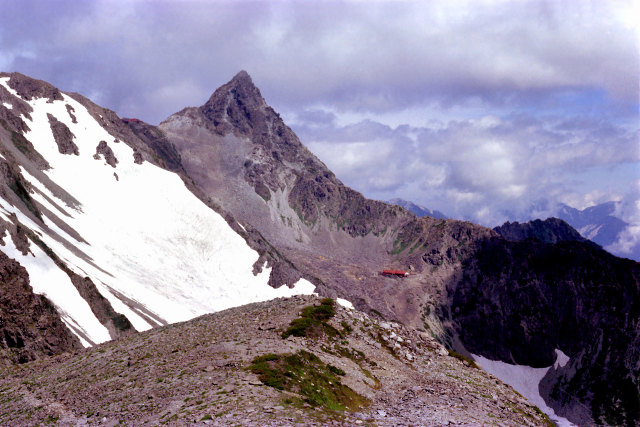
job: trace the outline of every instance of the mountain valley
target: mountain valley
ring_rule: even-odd
[[[3,293],[0,320],[5,370],[2,375],[4,423],[17,413],[43,420],[50,416],[62,423],[122,420],[126,423],[205,421],[219,413],[238,423],[260,423],[266,410],[274,424],[303,421],[398,424],[431,423],[471,424],[489,422],[488,413],[502,418],[497,423],[542,425],[547,421],[513,391],[466,361],[473,354],[495,361],[538,368],[553,366],[540,382],[539,393],[556,415],[577,424],[635,425],[640,419],[640,263],[617,258],[560,224],[543,224],[501,232],[463,221],[417,216],[404,208],[369,199],[345,185],[305,147],[265,100],[244,70],[214,92],[205,105],[183,109],[156,126],[120,118],[78,94],[64,93],[46,83],[18,74],[0,74],[0,195],[0,219]],[[299,390],[283,405],[283,392],[266,387],[245,369],[258,354],[257,339],[266,354],[306,351],[345,371],[344,383],[370,403],[360,409],[326,413],[295,405]],[[314,297],[291,296],[312,293],[350,301],[358,311],[337,307],[338,318],[354,329],[343,340],[375,362],[366,366],[340,354],[335,339],[328,337],[282,339],[279,335],[305,304],[322,304]],[[117,409],[111,393],[92,403],[90,394],[78,394],[71,372],[78,367],[95,372],[95,389],[109,388],[129,397]],[[406,348],[377,341],[380,331],[393,324],[393,334],[416,344],[407,357]],[[144,359],[145,343],[158,345],[133,378],[124,367]],[[390,411],[400,395],[414,418]],[[237,412],[240,396],[254,403],[252,415]],[[408,278],[380,276],[383,269],[408,271]],[[396,372],[410,386],[402,386],[385,370]],[[33,307],[18,320],[15,306]],[[558,350],[568,357],[568,363],[557,365]],[[163,402],[142,404],[146,394]],[[59,396],[50,383],[64,383]],[[217,388],[206,386],[206,371]],[[213,359],[212,368],[197,365]],[[22,386],[16,378],[31,378]]]

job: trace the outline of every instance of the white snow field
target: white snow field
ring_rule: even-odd
[[[501,380],[512,387],[547,415],[555,423],[560,427],[577,427],[565,418],[556,415],[553,409],[548,406],[542,397],[539,392],[539,383],[551,367],[541,368],[535,368],[523,365],[514,365],[499,361],[494,361],[478,355],[472,354],[473,358],[483,369]],[[558,367],[564,367],[570,358],[560,350],[556,348],[556,362],[551,366]]]
[[[40,181],[22,169],[23,176],[38,190],[30,195],[79,234],[86,243],[77,240],[53,224],[53,218],[44,218],[49,231],[30,220],[15,207],[0,199],[0,215],[6,219],[13,212],[23,224],[41,236],[42,240],[76,273],[89,277],[117,311],[127,316],[137,330],[146,330],[152,326],[150,318],[169,323],[187,320],[202,314],[248,303],[297,294],[312,294],[316,286],[305,280],[299,280],[292,289],[285,286],[275,289],[267,285],[270,269],[265,268],[255,277],[251,269],[258,256],[228,225],[222,217],[199,200],[186,188],[179,176],[148,163],[135,164],[133,150],[123,142],[119,142],[96,122],[83,105],[64,94],[64,101],[30,100],[32,121],[23,117],[31,130],[25,136],[53,168],[43,172],[55,183],[80,202],[80,206],[70,206]],[[16,250],[8,235],[1,250],[21,263],[28,271],[34,291],[51,299],[72,331],[82,330],[92,343],[82,340],[86,345],[108,341],[109,335],[81,299],[65,273],[58,269],[50,258],[33,243],[30,247],[31,254],[24,256]],[[49,125],[48,112],[70,128],[80,156],[60,154]],[[102,157],[98,161],[93,157],[100,141],[106,141],[118,160],[116,168],[110,167]],[[86,255],[79,256],[52,237],[54,233]],[[77,122],[73,123],[66,109],[67,104],[73,107]],[[9,87],[6,78],[0,79],[0,84],[15,94]],[[60,207],[72,217],[61,213]]]

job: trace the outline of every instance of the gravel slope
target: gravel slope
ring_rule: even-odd
[[[61,425],[99,424],[104,425],[156,425],[160,423],[179,425],[190,423],[218,425],[472,425],[485,424],[514,425],[545,425],[545,417],[508,386],[483,371],[447,354],[445,349],[429,337],[394,323],[375,320],[359,312],[335,304],[335,314],[327,323],[341,333],[333,338],[323,333],[314,338],[296,337],[282,338],[282,333],[305,306],[320,304],[321,299],[311,296],[296,296],[242,306],[181,323],[154,329],[76,352],[0,370],[0,425],[28,425],[51,422]],[[305,403],[299,394],[266,386],[247,367],[255,357],[267,354],[295,353],[304,349],[345,374],[339,380],[369,402],[354,411],[335,411]]]

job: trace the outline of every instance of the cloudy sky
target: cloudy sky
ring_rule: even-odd
[[[212,92],[241,69],[248,71],[266,99],[298,134],[301,140],[347,184],[375,199],[402,197],[450,215],[492,226],[509,219],[526,219],[562,202],[580,209],[607,200],[621,200],[619,215],[638,226],[619,245],[634,245],[640,237],[640,184],[639,107],[640,43],[635,18],[640,12],[637,1],[578,0],[528,1],[255,1],[26,1],[0,0],[0,70],[21,72],[48,81],[64,90],[79,92],[120,115],[138,117],[155,124],[186,106],[203,104]]]

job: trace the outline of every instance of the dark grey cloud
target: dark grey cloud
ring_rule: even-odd
[[[444,108],[480,100],[488,108],[496,104],[524,108],[558,102],[558,92],[575,93],[599,89],[616,104],[625,101],[637,105],[639,65],[637,39],[628,18],[633,2],[550,1],[494,2],[473,1],[433,2],[343,2],[147,1],[93,1],[89,2],[36,0],[5,3],[0,21],[0,66],[36,75],[69,90],[82,91],[122,113],[137,114],[155,123],[187,104],[201,104],[213,90],[241,69],[248,69],[271,103],[282,109],[326,104],[340,111],[390,111],[434,101]]]

